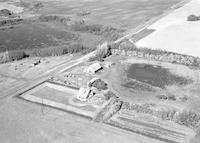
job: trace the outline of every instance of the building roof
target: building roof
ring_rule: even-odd
[[[91,84],[95,82],[97,80],[101,78],[95,77],[93,78],[89,81]]]
[[[95,63],[89,66],[87,71],[90,72],[95,72],[103,67],[99,64],[101,63]]]
[[[101,78],[96,77],[92,78],[89,82],[88,80],[87,86],[90,87],[90,85],[94,83],[94,82],[99,79]]]
[[[80,88],[77,96],[80,100],[80,98],[84,99],[87,99],[91,91],[89,88]]]

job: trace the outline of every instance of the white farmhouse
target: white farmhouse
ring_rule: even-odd
[[[87,101],[88,98],[91,92],[91,89],[89,88],[82,88],[82,86],[79,90],[78,94],[77,95],[77,99],[79,99],[81,101]]]

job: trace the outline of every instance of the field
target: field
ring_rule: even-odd
[[[1,9],[8,7],[8,9],[13,10],[15,8],[16,11],[20,8],[20,13],[16,12],[10,20],[2,18],[2,24],[0,27],[0,52],[10,51],[8,53],[4,53],[0,58],[3,63],[12,60],[18,60],[27,56],[56,56],[71,53],[86,53],[95,49],[98,44],[105,40],[112,41],[117,39],[131,29],[136,29],[150,20],[159,16],[170,9],[175,4],[182,1],[180,0],[173,0],[169,1],[159,0],[150,1],[126,0],[126,2],[122,1],[105,1],[103,2],[99,0],[91,1],[73,1],[69,0],[65,1],[60,0],[56,1],[44,1],[37,2],[33,0],[27,1],[22,0],[18,2],[13,1],[12,3],[1,2],[2,4]],[[16,17],[20,17],[21,21],[15,21]],[[16,57],[19,53],[25,55],[21,57]],[[13,50],[18,52],[17,55],[13,54]],[[25,54],[21,53],[22,49]],[[77,50],[70,50],[75,49]]]
[[[80,16],[82,14],[86,20],[90,23],[98,23],[104,25],[111,25],[111,26],[119,28],[132,29],[146,22],[152,18],[162,14],[164,12],[175,4],[181,1],[182,0],[163,1],[165,0],[155,0],[151,1],[149,0],[145,1],[131,0],[124,0],[104,1],[98,0],[84,1],[80,2],[77,0],[71,0],[63,1],[59,0],[56,2],[51,0],[48,4],[49,8],[44,8],[44,9],[40,11],[40,13],[45,14],[45,13],[54,14],[68,14],[73,16],[76,15]],[[69,3],[70,7],[66,7]]]
[[[199,27],[200,23],[197,21],[195,22],[187,21],[187,17],[192,14],[194,14],[199,15],[200,11],[199,9],[199,5],[200,1],[198,0],[192,0],[192,1],[179,9],[176,10],[172,13],[165,17],[164,17],[149,27],[147,28],[154,30],[154,32],[148,36],[141,40],[136,43],[140,47],[146,47],[154,49],[161,49],[174,52],[191,55],[200,57],[200,52],[198,48],[195,47],[199,47],[199,36],[196,36],[200,34]]]

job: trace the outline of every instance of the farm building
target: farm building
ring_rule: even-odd
[[[102,69],[103,67],[99,64],[101,63],[95,63],[91,65],[87,68],[87,73],[93,74]]]
[[[82,86],[79,90],[78,94],[77,95],[77,99],[79,99],[81,101],[87,101],[88,98],[91,92],[91,89],[89,88],[82,88]]]
[[[98,77],[95,77],[91,79],[87,84],[88,87],[92,87],[91,86],[95,81],[99,79]]]

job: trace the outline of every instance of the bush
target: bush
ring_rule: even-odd
[[[110,40],[112,40],[112,41],[117,39],[123,35],[120,34],[124,32],[124,30],[111,27],[112,26],[104,26],[100,24],[86,24],[83,20],[81,21],[77,21],[73,24],[71,25],[71,29],[74,31],[84,32],[86,33],[90,33],[96,35],[101,35]]]
[[[134,44],[128,41],[123,41],[125,42],[122,42],[117,46],[121,48],[120,49],[127,51],[132,51],[137,49],[137,46]]]
[[[70,18],[66,18],[61,16],[53,15],[43,15],[39,17],[39,20],[42,22],[56,22],[60,23],[65,24],[69,21],[70,21]]]
[[[79,12],[75,15],[80,16],[86,16],[91,14],[91,12],[87,11],[83,11]]]
[[[182,125],[184,125],[190,127],[197,127],[199,124],[200,119],[200,115],[196,114],[195,112],[189,111],[184,111],[182,112],[177,115],[176,122]]]
[[[113,100],[112,99],[110,103],[109,103],[107,111],[104,116],[104,120],[109,119],[110,118],[120,110],[123,104],[123,101],[117,98],[118,99]]]
[[[104,61],[104,57],[105,58],[111,55],[112,54],[111,49],[111,44],[109,44],[106,42],[104,43],[100,46],[98,48],[94,57],[92,57],[88,60],[92,61],[96,61],[94,60],[100,61]]]
[[[0,53],[0,63],[2,63],[9,62],[9,58],[8,51],[6,52]]]
[[[109,45],[106,41],[105,43],[104,43],[97,49],[96,56],[101,58],[105,58],[111,55],[112,54],[111,49],[110,43]]]
[[[157,95],[156,97],[161,100],[174,100],[172,101],[176,100],[176,97],[173,95],[167,95],[169,96],[163,95]]]
[[[108,89],[107,85],[108,84],[103,81],[104,80],[99,79],[95,81],[94,81],[91,86],[94,87],[95,87],[99,90],[104,90]]]
[[[16,25],[21,23],[25,21],[24,20],[20,18],[18,19],[9,19],[0,21],[0,26],[5,26]]]
[[[10,61],[20,60],[24,58],[29,57],[29,55],[27,55],[24,51],[18,50],[16,51],[10,51],[8,52],[8,56]]]
[[[2,53],[0,53],[0,63],[4,63],[13,61],[17,60],[21,60],[21,59],[29,57],[29,55],[23,51],[21,50],[17,50],[13,51],[9,51]]]
[[[102,25],[98,24],[86,25],[84,21],[77,21],[79,22],[75,22],[75,23],[71,25],[71,29],[75,31],[85,32],[94,34],[99,35],[103,27]]]
[[[84,53],[85,53],[90,49],[88,48],[83,45],[79,43],[73,43],[65,46],[59,47],[52,47],[37,49],[32,50],[28,52],[30,56],[37,56],[41,57],[52,56],[58,56],[66,54]]]
[[[87,53],[91,51],[95,49],[93,49],[89,48],[79,43],[73,43],[68,45],[60,47],[51,47],[38,49],[34,49],[23,51],[23,49],[21,50],[9,51],[2,53],[0,53],[0,63],[11,62],[9,61],[19,60],[30,56],[33,57],[43,57],[54,56],[58,56],[66,54],[86,53]]]
[[[101,32],[100,34],[105,36],[108,40],[113,41],[117,40],[118,38],[124,36],[121,34],[125,31],[122,29],[120,29],[114,28],[110,26],[104,26],[106,27],[102,27]]]
[[[105,100],[108,100],[112,98],[117,98],[117,96],[111,91],[109,91],[104,94]]]
[[[94,47],[85,47],[83,51],[81,51],[82,54],[86,54],[94,51],[95,50],[97,49]]]
[[[182,96],[184,97],[180,97],[179,100],[182,100],[180,101],[184,102],[188,100],[188,97],[186,96]]]
[[[161,61],[173,63],[174,61],[178,64],[183,64],[183,65],[199,67],[200,65],[200,58],[188,55],[178,54],[179,53],[169,52],[164,50],[156,49],[142,48],[144,47],[136,48],[138,47],[134,48],[135,47],[131,48],[119,49],[119,47],[117,46],[112,46],[114,53],[115,54],[119,54],[128,55],[132,56],[131,55],[136,57],[148,59],[157,61]]]
[[[58,56],[63,54],[63,47],[47,47],[49,48],[34,49],[29,52],[30,55],[33,56],[39,57],[54,56]]]
[[[168,98],[168,100],[171,100],[175,101],[176,99],[177,98],[173,95],[169,95]]]
[[[167,100],[167,96],[165,95],[157,95],[156,97],[161,100]]]
[[[187,21],[196,21],[200,20],[200,16],[198,16],[191,14],[193,15],[189,15],[187,18]]]
[[[87,49],[87,48],[82,45],[83,44],[76,43],[74,43],[70,45],[69,46],[64,48],[63,53],[64,54],[68,54],[68,53],[72,54],[76,53],[80,53]]]
[[[1,11],[0,9],[0,16],[6,16],[7,17],[12,15],[12,12],[10,10],[6,9],[2,9]]]
[[[131,106],[129,102],[123,102],[122,109],[123,110],[130,110],[131,108]]]
[[[176,112],[175,110],[171,110],[167,111],[160,111],[157,113],[161,114],[157,116],[159,117],[163,120],[172,120],[170,121],[174,120],[174,119]]]
[[[33,8],[38,10],[44,7],[43,3],[42,2],[38,2],[34,4],[33,7]]]

